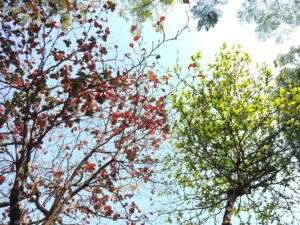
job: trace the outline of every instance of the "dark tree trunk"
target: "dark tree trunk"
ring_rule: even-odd
[[[20,207],[19,200],[22,193],[22,187],[21,183],[22,183],[21,179],[19,177],[22,172],[20,173],[18,173],[16,178],[12,190],[11,188],[10,199],[10,214],[9,212],[10,218],[10,225],[19,225],[23,223],[22,218],[22,211]]]
[[[237,198],[238,197],[236,192],[234,191],[230,191],[229,190],[228,195],[225,211],[223,219],[223,221],[222,225],[231,225],[231,218],[233,214],[233,207],[235,202]]]
[[[23,216],[24,217],[20,203],[22,196],[24,192],[24,187],[28,174],[28,165],[30,161],[30,156],[31,148],[26,151],[24,149],[22,154],[21,159],[17,160],[16,165],[16,178],[15,178],[13,186],[10,192],[10,211],[9,215],[10,219],[10,225],[18,225],[25,224]]]

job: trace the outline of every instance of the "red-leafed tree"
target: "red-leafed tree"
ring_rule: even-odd
[[[54,16],[41,5],[33,4],[28,8],[16,9],[12,3],[2,3],[5,6],[0,9],[0,137],[0,204],[2,215],[1,221],[17,224],[86,224],[95,217],[115,220],[122,219],[131,224],[145,220],[133,199],[134,191],[141,182],[147,182],[152,173],[155,162],[152,153],[158,148],[160,141],[167,131],[165,124],[166,117],[165,108],[165,97],[160,89],[163,81],[155,72],[152,63],[147,60],[155,57],[154,50],[167,40],[164,35],[163,40],[147,52],[145,49],[137,50],[140,40],[136,40],[134,48],[127,47],[135,56],[136,60],[128,53],[121,57],[117,46],[108,41],[110,32],[107,21],[114,8],[112,4],[103,4],[98,10],[87,8],[83,17],[75,4],[66,1],[67,7],[64,13],[72,15],[72,24],[67,31],[60,28],[63,21],[57,21],[59,17]]]

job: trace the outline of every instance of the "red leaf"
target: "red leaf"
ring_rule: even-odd
[[[94,26],[98,28],[102,28],[102,25],[100,24],[96,21],[94,21]]]
[[[157,80],[157,76],[153,73],[152,72],[149,76],[149,80],[153,82],[156,82]]]
[[[0,185],[2,185],[4,183],[5,179],[5,177],[1,175],[0,176]]]
[[[21,12],[23,13],[27,13],[27,9],[23,7],[21,7]]]
[[[202,79],[206,78],[205,77],[205,75],[201,74],[199,74],[196,76]]]
[[[111,210],[111,206],[107,205],[106,205],[102,208],[106,211],[110,211]]]
[[[165,16],[161,16],[159,20],[161,22],[163,22],[165,20]]]
[[[92,62],[91,64],[87,66],[90,70],[90,71],[94,71],[96,68],[96,67],[95,63]]]
[[[55,175],[53,176],[60,177],[65,174],[64,173],[63,171],[57,171],[53,173]]]
[[[36,42],[31,42],[30,44],[30,48],[34,48],[39,44]]]
[[[95,170],[96,164],[87,162],[86,165],[86,170],[89,172],[93,172]]]
[[[191,65],[190,63],[188,67],[191,68],[195,68],[196,67],[196,63],[191,63]]]
[[[151,135],[155,134],[155,130],[152,130],[148,133]]]
[[[131,27],[131,32],[135,31],[136,29],[137,31],[137,26],[133,25]]]
[[[167,137],[166,133],[163,133],[162,136],[165,141],[167,138]]]
[[[111,206],[106,205],[103,207],[105,214],[105,216],[111,216],[113,212],[111,208]]]
[[[135,36],[133,40],[136,41],[138,41],[140,37],[139,36]]]
[[[129,213],[133,214],[135,210],[133,209],[135,208],[130,208],[129,211]]]
[[[45,101],[48,102],[52,100],[50,97],[45,97]]]
[[[113,216],[114,221],[115,220],[119,218],[120,218],[120,214],[119,213],[115,213]]]

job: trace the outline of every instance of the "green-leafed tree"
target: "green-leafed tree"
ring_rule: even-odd
[[[253,220],[266,224],[282,224],[286,221],[290,224],[300,217],[294,213],[299,201],[299,181],[297,153],[292,137],[288,141],[286,136],[293,135],[293,129],[299,129],[300,123],[300,86],[295,86],[289,89],[282,86],[278,86],[272,72],[266,65],[258,66],[254,69],[251,65],[249,56],[238,47],[228,50],[225,45],[216,57],[214,64],[209,64],[207,74],[200,70],[199,54],[192,57],[194,61],[189,67],[195,73],[192,82],[185,80],[185,89],[174,95],[172,102],[173,108],[177,113],[177,119],[172,126],[175,134],[174,151],[166,159],[166,171],[173,171],[173,178],[178,188],[168,188],[167,193],[171,195],[178,195],[173,200],[169,213],[173,218],[177,214],[176,220],[183,224],[219,224],[230,225],[234,214],[240,219],[240,224],[253,224]]]

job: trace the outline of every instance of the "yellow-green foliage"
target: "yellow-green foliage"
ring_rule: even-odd
[[[299,130],[300,118],[300,87],[287,88],[278,86],[271,69],[266,65],[259,65],[255,68],[251,63],[249,55],[238,46],[230,49],[224,44],[214,62],[208,65],[208,72],[203,72],[200,67],[201,52],[192,56],[193,63],[190,69],[192,82],[185,81],[187,85],[184,90],[174,95],[172,99],[173,110],[177,113],[176,120],[173,125],[173,130],[176,134],[176,139],[174,145],[176,151],[167,158],[169,171],[176,170],[174,178],[185,191],[182,199],[190,199],[184,203],[196,205],[200,209],[207,210],[206,213],[199,213],[197,217],[201,218],[209,212],[213,215],[224,206],[229,189],[239,190],[238,200],[241,208],[258,214],[262,212],[274,215],[273,220],[280,223],[281,217],[275,215],[276,211],[283,208],[278,198],[273,198],[265,192],[260,192],[261,188],[269,189],[274,182],[278,187],[289,186],[294,181],[295,163],[298,154],[296,139],[292,138],[295,130]],[[249,194],[254,192],[262,196],[266,196],[268,200],[259,200],[260,197],[254,199]],[[255,202],[255,208],[246,199]],[[271,209],[269,205],[277,206]],[[261,221],[265,223],[263,215]],[[238,207],[235,212],[239,213]]]

